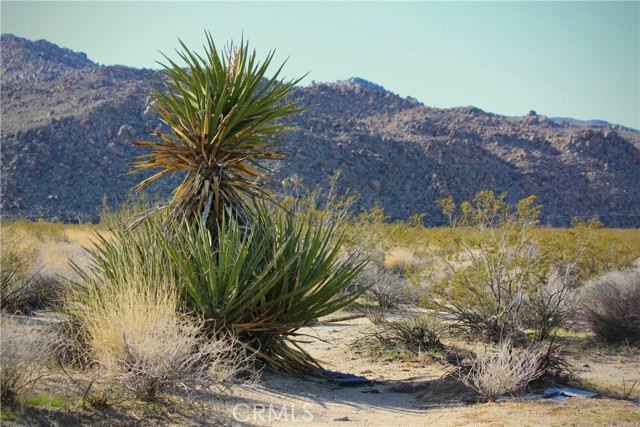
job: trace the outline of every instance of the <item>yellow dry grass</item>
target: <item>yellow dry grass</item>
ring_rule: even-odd
[[[12,241],[16,243],[16,249],[31,249],[35,252],[33,263],[44,274],[68,276],[71,272],[68,261],[73,261],[80,265],[85,265],[88,260],[87,251],[83,248],[90,248],[93,244],[94,235],[97,230],[103,235],[110,236],[109,232],[100,225],[94,226],[86,224],[56,224],[40,222],[16,221],[4,221],[1,225],[2,242]]]
[[[190,350],[189,345],[184,345],[186,340],[193,336],[195,329],[180,318],[176,311],[177,295],[169,287],[152,285],[138,277],[122,286],[105,286],[101,289],[99,297],[91,298],[86,301],[85,305],[78,307],[75,313],[81,317],[82,323],[86,328],[92,355],[107,372],[118,372],[123,366],[123,361],[127,360],[131,351],[139,357],[152,363],[162,363],[164,359],[176,351],[183,353]]]
[[[388,270],[403,273],[410,269],[414,262],[415,258],[412,251],[405,248],[397,247],[391,250],[385,254],[384,267]]]

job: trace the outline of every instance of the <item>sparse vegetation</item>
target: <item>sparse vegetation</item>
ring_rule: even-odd
[[[429,289],[431,294],[427,296],[426,304],[449,313],[454,316],[463,330],[496,342],[507,336],[522,335],[525,330],[530,328],[534,330],[533,338],[539,340],[547,338],[561,325],[572,310],[572,290],[574,283],[573,272],[577,259],[561,262],[548,256],[531,235],[541,207],[535,204],[535,197],[520,200],[514,207],[505,202],[506,194],[497,197],[491,192],[486,191],[477,194],[473,202],[463,202],[458,213],[451,198],[442,200],[441,205],[445,213],[454,219],[454,225],[468,229],[468,234],[440,252],[440,259],[445,268],[444,277],[436,279]]]
[[[582,292],[581,311],[585,321],[599,340],[612,344],[628,342],[633,343],[640,343],[640,269],[610,272],[591,282]]]
[[[3,314],[1,322],[1,344],[0,348],[1,358],[0,376],[1,382],[1,401],[3,405],[10,405],[24,402],[37,385],[49,372],[47,368],[52,359],[52,352],[55,347],[57,338],[51,331],[43,330],[35,330],[26,335],[17,328],[18,324],[12,317]]]
[[[37,261],[37,252],[35,248],[22,242],[19,238],[9,233],[3,233],[2,244],[2,250],[0,254],[0,306],[3,311],[9,313],[28,313],[33,310],[48,307],[56,303],[59,298],[60,286],[56,278],[42,274]]]
[[[506,338],[498,344],[496,351],[488,351],[484,354],[478,355],[469,372],[461,377],[463,382],[489,401],[495,401],[497,397],[520,389],[541,376],[544,372],[541,368],[541,360],[545,357],[546,351],[539,345],[535,345],[525,348],[515,348],[510,339]]]
[[[329,316],[354,304],[363,309],[374,324],[355,352],[405,365],[411,394],[425,381],[409,372],[429,364],[425,354],[457,366],[446,370],[490,401],[557,374],[568,366],[557,345],[556,334],[577,308],[598,339],[631,348],[640,341],[640,270],[603,273],[630,266],[640,253],[640,245],[623,230],[602,230],[600,222],[575,220],[571,230],[551,230],[535,227],[541,208],[531,196],[511,206],[504,195],[484,191],[458,208],[450,197],[439,204],[451,221],[452,228],[425,229],[422,214],[389,225],[379,205],[357,215],[351,210],[357,197],[336,193],[337,172],[330,180],[330,190],[304,190],[298,177],[289,178],[282,184],[292,193],[275,203],[263,184],[270,161],[284,159],[278,137],[292,128],[284,119],[301,110],[298,98],[289,98],[299,80],[279,81],[281,68],[265,80],[274,53],[260,63],[244,41],[218,52],[209,33],[203,57],[182,46],[186,70],[169,58],[152,94],[152,107],[165,124],[153,131],[154,138],[133,143],[150,150],[133,164],[133,172],[155,172],[136,187],[140,189],[163,176],[176,173],[183,178],[169,202],[147,209],[127,206],[107,216],[81,261],[75,261],[63,292],[38,273],[37,250],[15,239],[19,229],[41,241],[70,242],[69,234],[63,224],[16,222],[3,226],[2,271],[2,421],[16,419],[6,405],[29,405],[68,411],[81,401],[83,410],[107,411],[123,401],[143,405],[174,397],[187,401],[202,392],[210,398],[239,377],[252,379],[261,366],[292,374],[323,375],[322,364],[302,339],[311,328],[363,316]],[[25,335],[9,313],[29,314],[61,296],[66,317],[55,330],[31,327]],[[462,360],[479,346],[469,340],[469,334],[490,339],[494,345],[465,366]],[[54,373],[70,388],[53,394],[43,379]],[[638,382],[623,382],[621,396],[627,400]],[[409,306],[417,302],[420,294],[428,311]],[[449,341],[464,345],[464,357]],[[582,305],[576,305],[577,290],[581,290]],[[466,334],[450,333],[456,325]],[[601,276],[581,289],[583,282]],[[333,340],[334,329],[323,337]],[[611,345],[607,351],[623,353]],[[132,410],[136,425],[142,422]]]
[[[443,336],[447,330],[447,325],[433,318],[422,315],[414,315],[398,320],[384,321],[377,324],[374,331],[364,339],[366,345],[374,355],[388,357],[392,355],[396,357],[418,357],[425,354],[438,354],[445,350],[445,346],[442,341]]]

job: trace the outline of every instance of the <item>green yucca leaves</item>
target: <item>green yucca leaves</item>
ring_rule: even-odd
[[[352,302],[362,291],[351,293],[344,291],[362,269],[364,261],[355,256],[340,255],[341,239],[335,240],[333,227],[314,223],[311,218],[299,220],[283,212],[271,212],[261,205],[252,219],[253,227],[249,234],[243,231],[237,221],[223,220],[218,230],[217,251],[211,251],[212,235],[203,227],[184,230],[174,229],[178,244],[167,243],[167,250],[182,279],[185,300],[190,308],[204,313],[216,328],[224,326],[233,330],[251,350],[273,367],[292,372],[310,372],[310,366],[318,362],[296,345],[294,339],[299,328],[313,324],[318,318],[331,314]]]
[[[82,303],[83,299],[100,299],[102,292],[113,286],[120,286],[132,277],[144,277],[149,286],[170,286],[178,292],[183,310],[204,317],[210,334],[231,330],[245,347],[273,368],[294,373],[315,373],[313,367],[320,363],[299,347],[295,340],[301,327],[312,325],[320,318],[333,313],[349,304],[364,291],[348,292],[347,288],[362,269],[364,260],[354,255],[340,253],[342,239],[336,236],[335,227],[314,221],[312,217],[295,218],[283,211],[271,212],[261,203],[250,219],[254,225],[248,232],[234,219],[223,216],[215,236],[203,226],[185,227],[175,223],[167,228],[161,217],[151,217],[132,230],[124,222],[113,227],[114,236],[99,237],[88,251],[92,261],[87,269],[75,268],[80,278],[75,282],[74,303]]]
[[[280,136],[292,127],[279,119],[304,110],[297,101],[286,101],[299,79],[286,82],[279,80],[282,66],[267,80],[266,73],[273,59],[274,52],[270,52],[262,63],[257,60],[255,51],[251,52],[246,42],[242,41],[238,46],[231,44],[223,52],[219,51],[208,33],[204,57],[192,52],[180,41],[183,51],[177,53],[187,68],[182,67],[168,57],[161,76],[153,87],[153,106],[170,132],[152,131],[158,139],[151,141],[137,140],[132,143],[151,151],[136,158],[132,173],[156,170],[155,174],[139,183],[136,188],[140,189],[165,175],[180,172],[185,173],[185,178],[174,191],[172,203],[168,204],[174,217],[189,224],[201,221],[214,233],[225,211],[246,223],[248,209],[247,200],[265,198],[266,194],[262,186],[266,170],[261,161],[283,159],[286,155],[276,146]]]

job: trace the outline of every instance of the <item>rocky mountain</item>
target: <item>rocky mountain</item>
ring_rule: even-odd
[[[581,122],[570,119],[552,119],[532,112],[522,117],[503,117],[472,107],[445,109],[431,108],[411,98],[400,97],[371,82],[356,78],[344,81],[298,88],[296,95],[314,107],[296,117],[297,130],[287,135],[283,142],[291,158],[275,166],[271,184],[279,192],[283,182],[300,181],[308,187],[325,186],[335,170],[343,171],[337,189],[360,194],[358,207],[369,208],[379,202],[391,219],[405,219],[417,213],[426,213],[426,225],[444,224],[435,201],[450,194],[458,201],[467,200],[480,190],[508,191],[511,202],[535,193],[544,207],[542,224],[565,226],[572,216],[599,217],[607,226],[640,227],[640,131],[602,122]],[[149,127],[159,126],[146,94],[154,71],[115,66],[99,66],[84,56],[44,41],[33,42],[9,35],[2,35],[1,94],[1,198],[2,217],[59,218],[65,220],[96,219],[104,199],[112,205],[122,201],[141,176],[126,175],[128,161],[141,152],[127,141],[133,138],[147,138]],[[177,177],[150,188],[151,197],[166,197],[177,184]]]

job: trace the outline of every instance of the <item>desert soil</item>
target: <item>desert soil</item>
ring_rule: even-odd
[[[309,328],[305,332],[322,340],[314,340],[304,346],[314,357],[327,362],[327,369],[364,376],[372,381],[372,385],[357,387],[343,387],[323,381],[300,380],[267,373],[258,384],[234,389],[235,402],[228,402],[240,425],[297,425],[314,426],[337,425],[375,426],[535,426],[640,425],[640,404],[607,398],[593,399],[573,398],[563,402],[541,400],[533,401],[518,400],[500,403],[465,405],[459,400],[470,393],[453,382],[440,380],[451,367],[427,357],[420,361],[374,360],[354,351],[350,344],[370,328],[370,322],[364,318]],[[623,354],[607,355],[596,355],[577,352],[568,356],[576,374],[581,378],[601,387],[619,388],[624,378],[628,384],[634,380],[640,381],[640,352],[631,350]],[[635,397],[640,396],[640,391],[636,390]]]

